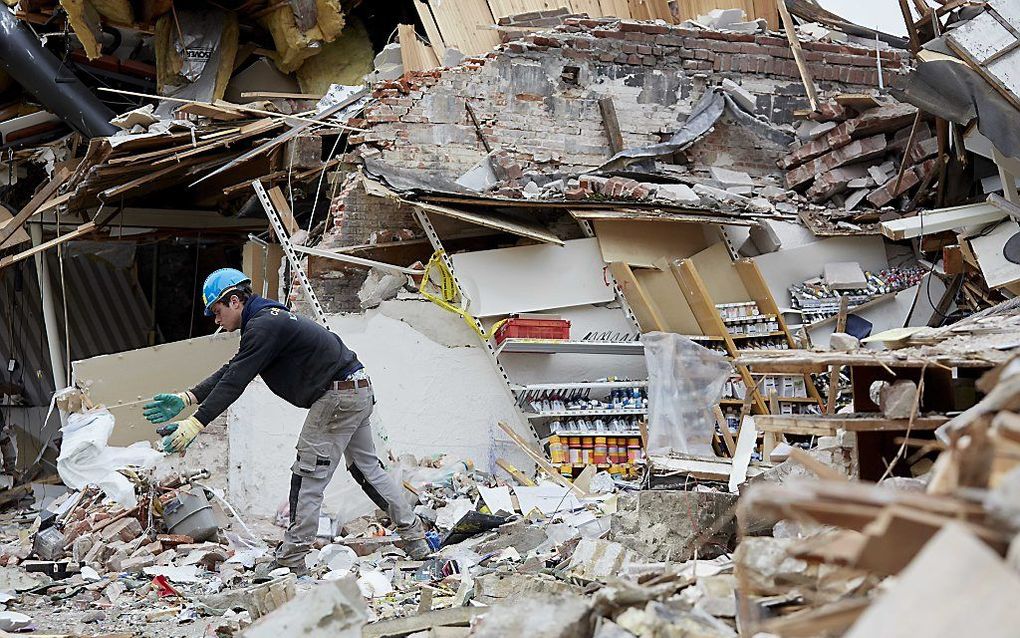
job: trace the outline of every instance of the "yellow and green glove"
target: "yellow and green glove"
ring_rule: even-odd
[[[194,403],[194,397],[189,391],[184,393],[162,394],[158,394],[154,397],[152,402],[145,404],[143,414],[147,420],[153,423],[163,423],[171,420],[187,407]]]
[[[157,434],[162,435],[161,446],[165,453],[183,453],[205,426],[193,416],[186,419],[162,427],[157,430]]]

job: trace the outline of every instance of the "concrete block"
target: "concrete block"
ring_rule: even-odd
[[[475,591],[473,600],[488,605],[513,600],[529,596],[553,596],[568,593],[581,593],[581,588],[546,575],[514,572],[498,572],[477,577],[474,582]]]
[[[829,348],[834,351],[851,352],[860,349],[860,341],[855,337],[846,333],[839,332],[835,332],[830,335]]]
[[[716,492],[697,492],[666,490],[646,490],[633,495],[620,496],[619,515],[613,518],[608,538],[627,547],[646,559],[656,561],[667,560],[684,561],[693,557],[695,540],[699,538],[722,517],[729,516],[731,520],[726,521],[715,534],[704,540],[705,545],[698,549],[701,558],[720,554],[720,548],[730,547],[736,535],[736,522],[732,515],[731,507],[736,501],[736,494]]]
[[[748,173],[741,171],[736,171],[718,167],[713,166],[708,169],[712,178],[725,187],[738,186],[753,186],[754,182]]]
[[[727,78],[722,81],[721,85],[723,89],[741,108],[750,113],[755,113],[756,109],[756,97],[738,84]]]
[[[503,638],[507,636],[526,636],[530,638],[583,638],[591,635],[591,623],[590,616],[592,611],[587,598],[576,595],[526,597],[509,604],[495,606],[479,620],[472,634],[473,638]]]
[[[687,204],[696,205],[701,203],[701,198],[688,186],[684,184],[660,184],[656,190],[656,198],[682,204]]]
[[[911,380],[899,380],[893,383],[883,385],[879,392],[879,406],[884,416],[890,419],[909,419],[911,414],[917,389],[917,385]]]
[[[364,602],[355,580],[350,576],[334,581],[328,581],[318,585],[287,602],[264,616],[245,631],[246,638],[278,638],[282,636],[302,636],[306,638],[360,638],[368,616]]]
[[[774,252],[780,249],[782,245],[781,239],[769,223],[764,220],[759,220],[757,224],[749,229],[749,239],[758,251],[759,255]]]
[[[120,561],[120,569],[115,571],[122,571],[132,573],[140,572],[146,567],[154,566],[156,557],[146,550],[142,550],[138,555]]]

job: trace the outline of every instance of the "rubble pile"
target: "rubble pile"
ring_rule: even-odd
[[[918,109],[908,104],[881,102],[867,95],[844,97],[845,106],[837,99],[798,125],[798,135],[802,141],[780,161],[786,171],[785,184],[788,188],[802,190],[807,198],[814,203],[834,202],[843,211],[834,220],[861,223],[877,221],[878,215],[857,208],[884,209],[901,197],[916,191],[917,197],[906,197],[893,209],[909,213],[930,193],[935,179],[937,144],[930,125],[918,116]]]

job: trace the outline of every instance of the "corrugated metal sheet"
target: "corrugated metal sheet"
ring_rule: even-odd
[[[64,253],[64,278],[66,286],[71,361],[146,346],[151,322],[151,310],[134,272],[134,244],[93,242],[69,242]],[[24,386],[24,396],[30,405],[47,406],[54,391],[40,295],[34,260],[26,260],[0,272],[0,382],[12,382]],[[59,260],[55,250],[46,252],[61,337],[64,333],[64,317]],[[11,375],[6,364],[13,358],[21,366]],[[39,432],[28,431],[30,435],[38,436]],[[65,362],[65,369],[70,370],[69,362]],[[62,342],[60,351],[67,352]]]

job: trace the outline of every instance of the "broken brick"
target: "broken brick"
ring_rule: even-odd
[[[908,168],[904,172],[898,188],[896,188],[897,175],[895,175],[881,186],[873,191],[867,196],[867,200],[876,207],[882,207],[920,182],[920,178],[914,168]]]

